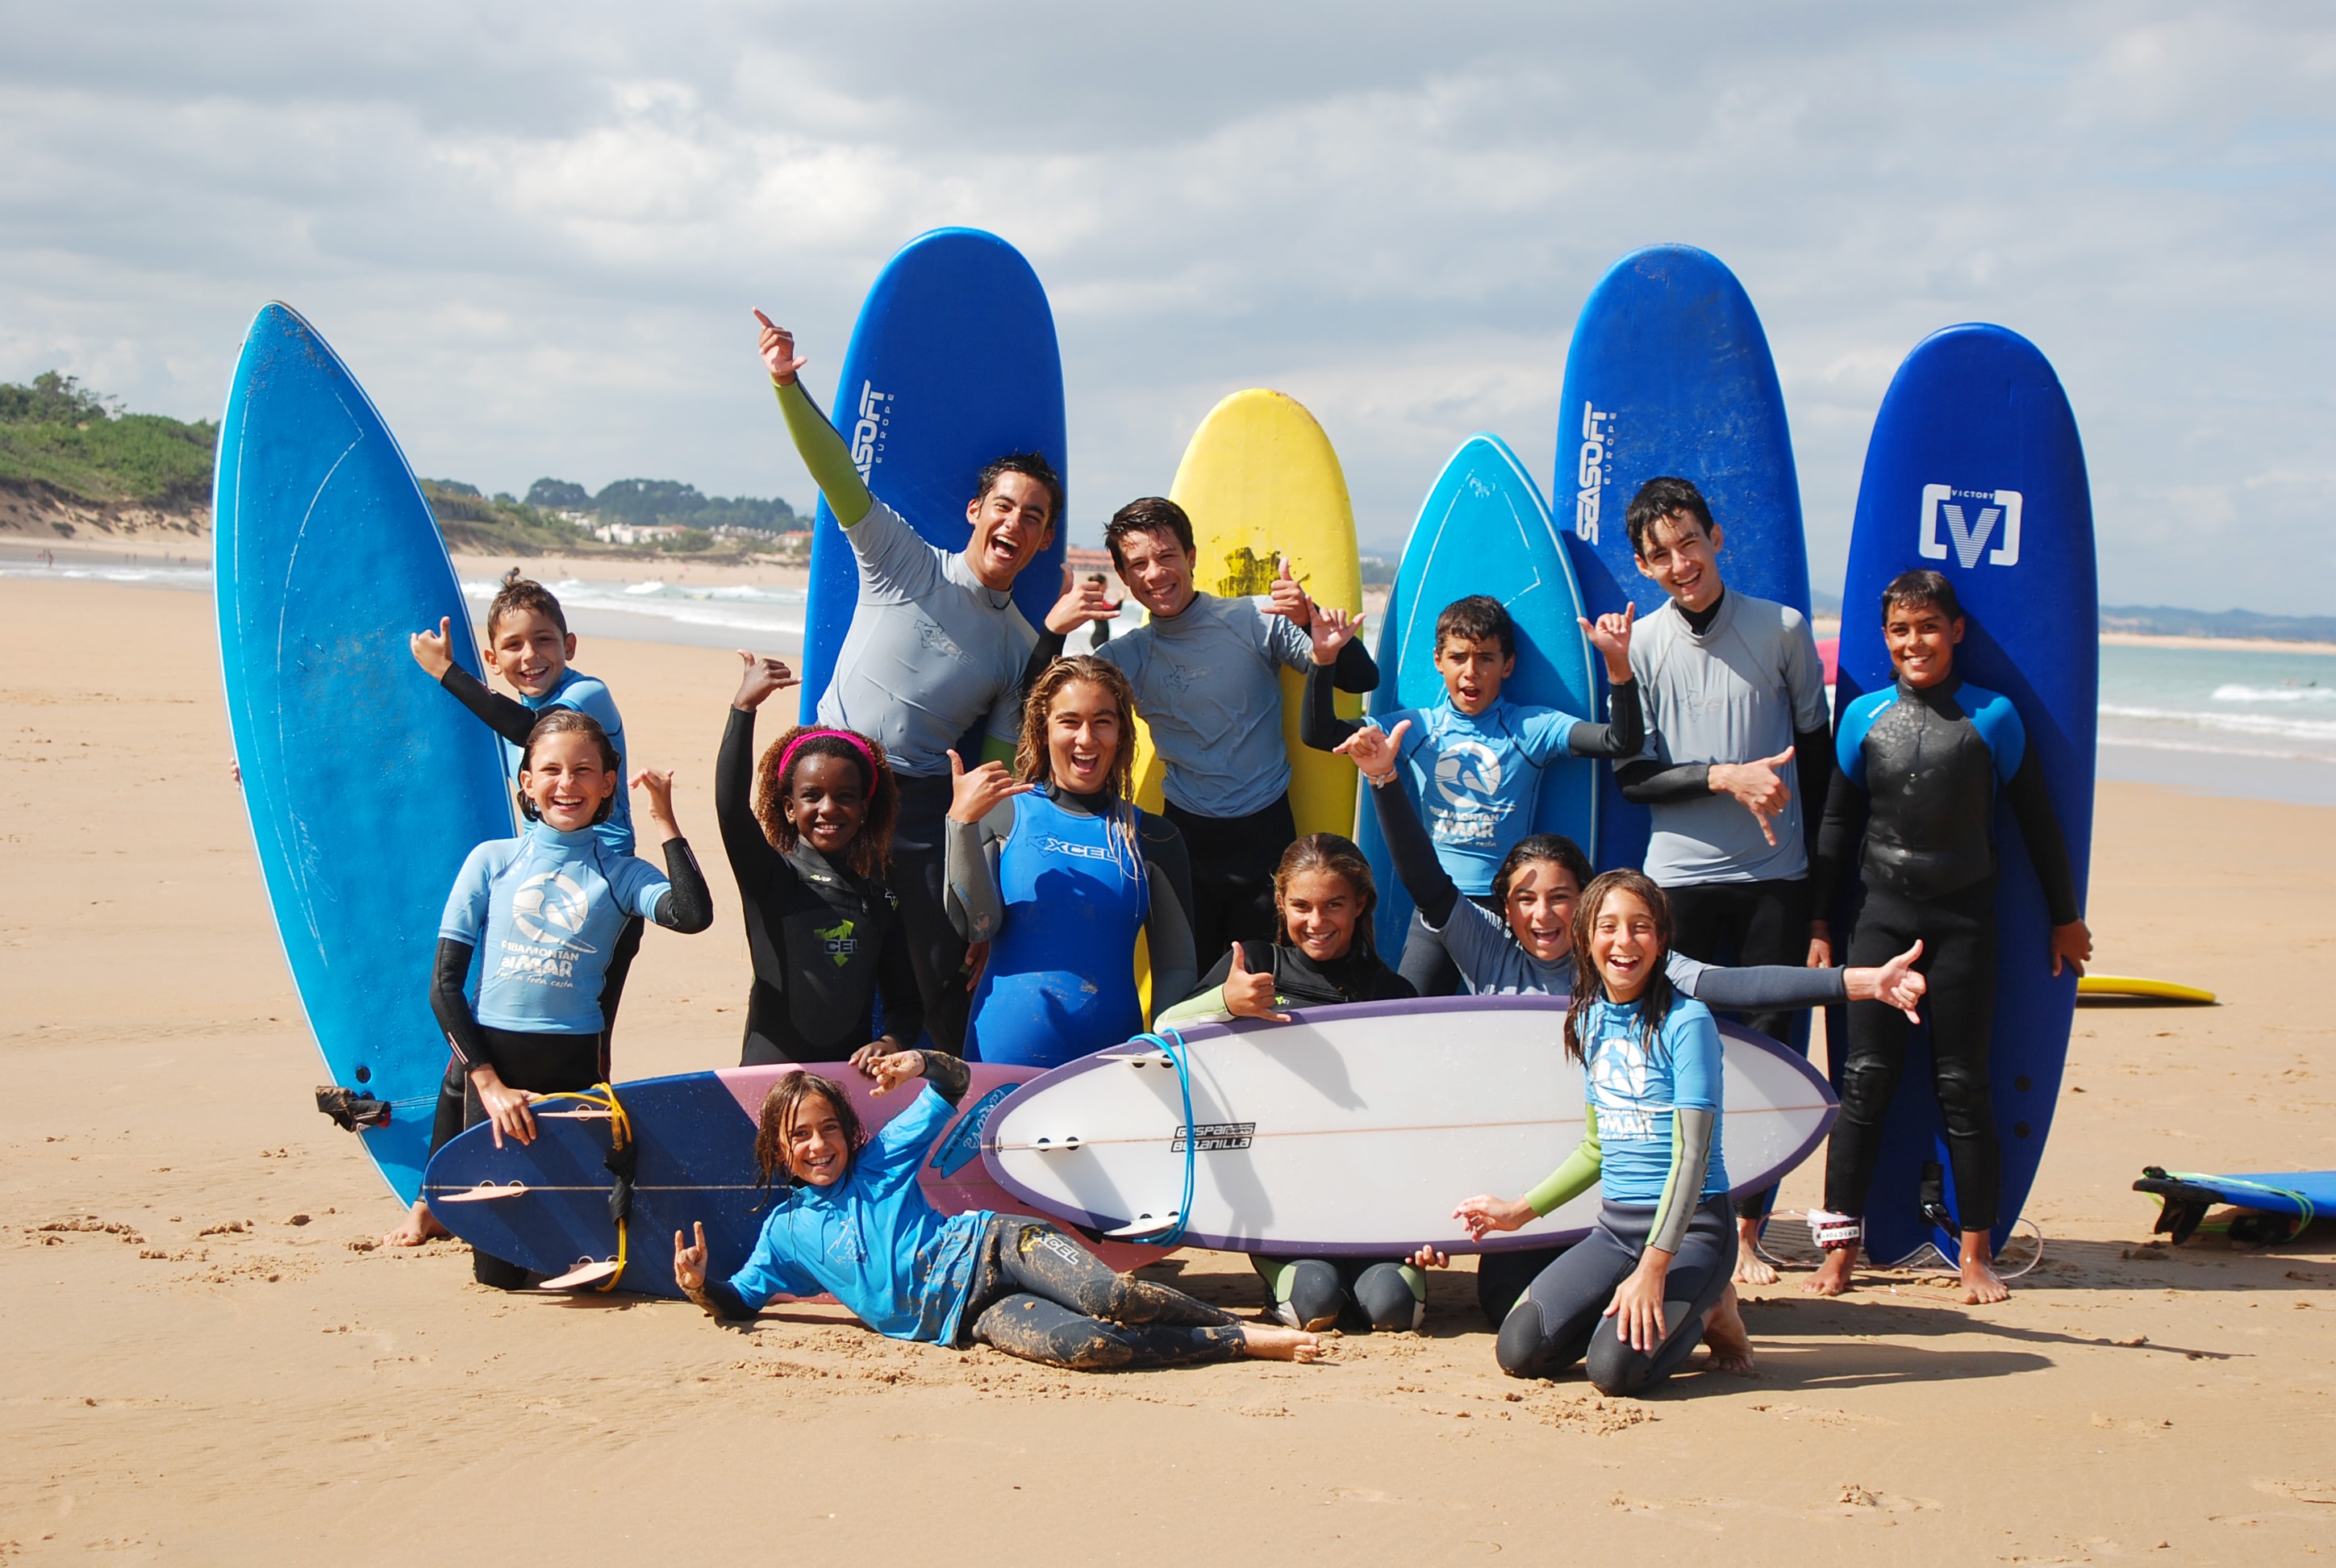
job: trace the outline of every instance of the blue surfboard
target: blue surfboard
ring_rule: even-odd
[[[1037,450],[1067,476],[1061,361],[1051,311],[1037,275],[1017,249],[995,235],[971,229],[942,229],[910,240],[888,262],[866,297],[842,361],[831,422],[845,437],[869,488],[930,542],[948,550],[962,550],[971,534],[965,514],[983,466],[1007,453]],[[815,512],[806,611],[800,722],[813,723],[852,620],[860,589],[859,570],[849,542],[822,498]],[[1068,524],[1058,518],[1052,544],[1017,579],[1014,600],[1035,627],[1057,599]]]
[[[1664,245],[1637,250],[1614,264],[1593,288],[1578,320],[1566,362],[1552,502],[1567,540],[1588,613],[1593,618],[1636,603],[1641,618],[1667,602],[1662,590],[1638,572],[1623,520],[1628,504],[1642,482],[1660,475],[1689,479],[1702,491],[1723,535],[1720,571],[1730,589],[1810,611],[1809,583],[1798,488],[1783,397],[1764,330],[1743,286],[1719,259],[1691,246]],[[1650,833],[1649,810],[1621,799],[1611,767],[1602,771],[1596,864],[1601,870],[1642,865]]]
[[[1459,446],[1430,490],[1407,541],[1380,628],[1377,657],[1383,675],[1368,710],[1378,716],[1404,708],[1431,709],[1445,699],[1445,685],[1434,664],[1436,620],[1445,605],[1473,593],[1493,597],[1509,610],[1518,637],[1517,664],[1502,694],[1521,706],[1546,706],[1588,718],[1596,716],[1592,652],[1580,626],[1581,595],[1566,550],[1536,484],[1505,442],[1480,432]],[[1530,832],[1563,833],[1592,851],[1602,763],[1569,757],[1546,768]],[[1396,873],[1375,811],[1366,803],[1358,814],[1358,838],[1371,862],[1378,886],[1377,929],[1380,950],[1391,959],[1401,954],[1414,906]],[[1426,783],[1456,809],[1489,803],[1474,785],[1484,781],[1456,765]]]
[[[2011,697],[2044,769],[2082,902],[2088,877],[2099,683],[2095,541],[2085,461],[2074,416],[2052,366],[2029,341],[1998,326],[1964,325],[1940,331],[1917,345],[1895,375],[1876,417],[1860,486],[1844,590],[1835,713],[1894,679],[1881,633],[1880,595],[1905,570],[1934,569],[1951,579],[1970,621],[1954,668],[1971,683]],[[1994,824],[1999,862],[1999,975],[1990,1070],[2004,1171],[1997,1247],[2003,1245],[2033,1183],[2058,1099],[2076,998],[2075,973],[2049,974],[2048,915],[2039,885],[2009,807],[1999,800]],[[1944,1166],[1948,1209],[1955,1201],[1924,1032],[1917,1028],[1888,1125],[1883,1154],[1865,1210],[1867,1251],[1883,1263],[1905,1259],[1931,1241],[1952,1260],[1957,1239],[1920,1213],[1924,1164]]]
[[[463,598],[434,520],[395,441],[355,378],[314,328],[286,305],[267,305],[248,330],[223,414],[216,472],[214,574],[226,701],[248,817],[268,892],[306,1016],[335,1085],[390,1103],[390,1122],[360,1133],[366,1151],[401,1200],[418,1194],[447,1046],[429,1007],[429,979],[441,913],[462,862],[475,844],[513,833],[512,809],[494,735],[414,665],[407,638],[450,617],[462,632],[453,653],[467,670],[481,676]]]

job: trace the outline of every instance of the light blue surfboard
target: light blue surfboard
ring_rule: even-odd
[[[843,357],[831,421],[850,444],[869,488],[937,547],[961,550],[971,534],[966,514],[981,468],[1003,454],[1037,450],[1067,478],[1060,356],[1051,311],[1038,278],[1020,252],[995,235],[971,229],[942,229],[918,237],[891,258],[869,291]],[[859,568],[848,541],[822,498],[814,521],[805,623],[801,722],[813,723],[852,622],[860,590]],[[1053,541],[1017,578],[1014,599],[1035,628],[1058,598],[1067,525],[1059,519]]]
[[[1692,246],[1663,245],[1637,250],[1616,262],[1593,288],[1578,320],[1566,363],[1552,498],[1591,618],[1636,603],[1641,619],[1668,601],[1660,588],[1638,572],[1624,522],[1628,502],[1645,481],[1663,475],[1689,479],[1703,492],[1722,534],[1721,572],[1729,589],[1809,612],[1809,582],[1798,488],[1783,397],[1764,331],[1743,286],[1719,259]],[[1622,800],[1610,767],[1602,778],[1595,863],[1601,870],[1642,865],[1649,836],[1649,811]]]
[[[2088,886],[2098,693],[2098,603],[2095,544],[2086,465],[2073,412],[2051,366],[2031,342],[1999,326],[1961,325],[1921,342],[1899,368],[1877,414],[1860,486],[1844,591],[1835,713],[1894,678],[1881,634],[1880,594],[1905,570],[1935,569],[1952,581],[1970,621],[1954,666],[1968,682],[2011,697],[2043,767],[2070,858],[2080,904]],[[1999,859],[1999,974],[1990,1066],[2004,1176],[1996,1246],[2007,1242],[2039,1168],[2058,1097],[2076,998],[2075,973],[2049,974],[2049,919],[2039,882],[2009,807],[1999,799],[1993,823]],[[1866,1251],[1880,1262],[1903,1260],[1930,1240],[1954,1259],[1957,1237],[1927,1222],[1919,1209],[1923,1164],[1943,1166],[1948,1209],[1956,1205],[1924,1031],[1915,1031],[1866,1212]]]
[[[1505,442],[1482,432],[1463,442],[1432,486],[1409,536],[1380,628],[1376,656],[1383,675],[1368,710],[1384,721],[1397,709],[1432,709],[1444,700],[1445,686],[1434,664],[1436,620],[1445,605],[1474,593],[1492,597],[1506,607],[1518,632],[1517,662],[1502,695],[1520,706],[1556,707],[1587,719],[1597,716],[1591,650],[1579,623],[1582,598],[1565,548],[1538,487]],[[1546,767],[1529,832],[1563,833],[1592,852],[1603,763],[1567,757]],[[1380,950],[1391,964],[1401,955],[1414,906],[1397,875],[1375,812],[1366,799],[1358,811],[1358,834],[1379,884],[1377,930]],[[1497,760],[1454,753],[1425,785],[1455,809],[1494,804],[1484,792],[1496,783],[1484,774]]]
[[[300,1001],[334,1084],[391,1103],[391,1121],[358,1135],[400,1199],[415,1197],[427,1158],[433,1107],[449,1051],[428,1004],[432,963],[445,897],[471,848],[514,831],[495,736],[416,667],[408,637],[449,617],[459,628],[454,657],[480,676],[462,595],[433,518],[394,439],[356,381],[313,327],[287,306],[267,305],[248,331],[222,418],[216,474],[214,574],[226,701],[255,847]]]

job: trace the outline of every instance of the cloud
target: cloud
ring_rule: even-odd
[[[709,491],[809,494],[761,388],[745,325],[749,304],[783,311],[831,377],[861,292],[893,248],[936,223],[992,228],[1027,253],[1055,299],[1070,394],[1075,497],[1085,534],[1116,499],[1165,487],[1189,431],[1224,392],[1272,384],[1312,405],[1342,453],[1366,539],[1397,540],[1445,453],[1475,427],[1497,429],[1546,477],[1572,315],[1606,264],[1640,243],[1686,239],[1727,258],[1763,311],[1791,409],[1817,581],[1837,580],[1866,433],[1892,371],[1922,334],[1960,319],[1995,319],[2031,336],[2055,360],[2075,401],[2095,479],[2107,599],[2320,609],[2328,487],[2336,456],[2326,370],[2336,30],[2309,12],[2155,4],[1963,7],[1948,19],[1854,5],[1698,6],[1611,15],[1531,5],[1256,6],[1153,9],[1046,4],[999,15],[949,5],[327,7],[10,7],[0,74],[0,376],[59,365],[145,408],[214,413],[249,311],[277,295],[308,312],[362,375],[421,469],[517,491],[535,477],[681,476]]]

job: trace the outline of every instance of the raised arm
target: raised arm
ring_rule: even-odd
[[[1362,721],[1347,719],[1336,712],[1337,664],[1317,662],[1310,665],[1306,675],[1300,719],[1300,739],[1306,746],[1323,751],[1338,751],[1346,740],[1364,726]]]
[[[1032,786],[1014,781],[1002,763],[992,761],[968,772],[955,751],[950,752],[954,797],[945,825],[945,907],[954,928],[970,942],[988,942],[997,936],[1006,910],[997,872],[997,843],[1009,834],[1014,822],[1012,796],[1028,792]]]
[[[1402,742],[1413,721],[1404,718],[1389,735],[1372,728],[1359,728],[1337,749],[1355,761],[1365,781],[1400,881],[1430,930],[1442,930],[1459,901],[1460,891],[1440,862],[1416,806],[1401,781],[1397,764]]]
[[[739,649],[744,667],[741,684],[730,707],[715,773],[714,792],[717,823],[733,866],[744,882],[747,867],[775,852],[752,809],[756,715],[761,704],[775,693],[799,684],[784,661]]]
[[[451,618],[442,618],[438,631],[415,633],[409,639],[410,650],[417,664],[452,695],[502,738],[516,745],[524,745],[539,715],[525,705],[492,690],[453,659]]]
[[[760,325],[759,352],[768,370],[789,433],[798,453],[840,524],[848,530],[859,523],[873,508],[874,499],[853,463],[851,448],[800,385],[796,374],[807,361],[796,354],[793,335],[757,309],[753,313]]]

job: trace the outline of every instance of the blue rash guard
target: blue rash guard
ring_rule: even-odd
[[[614,852],[593,828],[566,833],[537,822],[520,838],[482,843],[471,852],[453,886],[442,918],[440,939],[476,947],[482,955],[475,1018],[483,1027],[529,1033],[592,1033],[603,1027],[600,997],[608,957],[629,917],[655,918],[659,901],[673,886],[666,873],[628,853]]]
[[[845,1179],[828,1188],[805,1184],[790,1188],[764,1225],[752,1257],[728,1281],[729,1290],[749,1312],[777,1295],[832,1294],[871,1328],[892,1339],[957,1344],[975,1272],[977,1243],[992,1213],[978,1210],[944,1218],[927,1199],[916,1181],[923,1156],[954,1119],[955,1108],[928,1083],[910,1107],[878,1131],[854,1158]]]
[[[1398,759],[1409,767],[1438,857],[1465,897],[1488,894],[1500,862],[1529,829],[1545,771],[1553,760],[1566,758],[1574,728],[1588,722],[1554,708],[1521,706],[1498,697],[1481,715],[1465,716],[1445,701],[1428,708],[1396,710],[1377,717],[1377,726],[1390,733],[1406,719],[1413,726],[1405,736]]]
[[[1013,797],[1013,827],[1000,848],[996,875],[1005,911],[971,1005],[966,1056],[971,1061],[1050,1067],[1141,1033],[1144,1019],[1132,967],[1135,941],[1152,913],[1150,877],[1132,824],[1114,813],[1068,811],[1041,791]]]
[[[609,816],[591,831],[616,853],[630,857],[635,852],[636,841],[629,808],[626,758],[628,754],[621,717],[607,686],[598,678],[581,675],[570,668],[551,691],[540,697],[522,695],[519,700],[537,715],[555,707],[570,708],[594,719],[601,726],[618,754],[619,781]],[[523,747],[504,737],[501,743],[507,774],[516,783]]]
[[[1719,1125],[1723,1090],[1723,1053],[1718,1028],[1708,1008],[1691,998],[1675,998],[1659,1032],[1657,1049],[1649,1050],[1642,1037],[1639,1004],[1594,1003],[1583,1021],[1586,1088],[1601,1147],[1603,1196],[1611,1203],[1651,1206],[1664,1203],[1678,1150],[1674,1110],[1707,1110],[1715,1117],[1698,1197],[1726,1196],[1728,1190]]]

